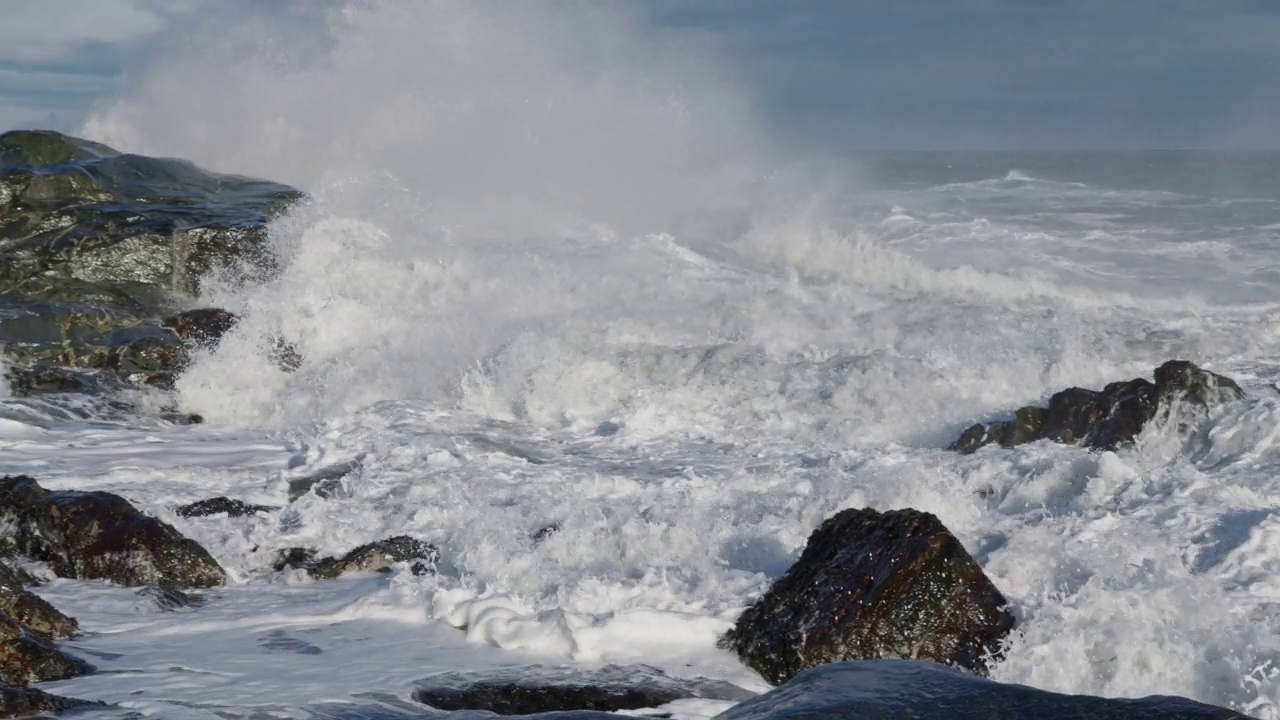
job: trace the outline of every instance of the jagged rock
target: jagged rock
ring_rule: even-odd
[[[805,671],[783,686],[739,704],[717,716],[715,720],[781,720],[785,718],[881,720],[993,720],[1001,718],[1027,720],[1250,720],[1240,713],[1180,698],[1157,696],[1134,699],[1117,699],[1061,694],[1018,685],[998,683],[931,663],[901,660],[880,660],[831,664]]]
[[[989,655],[998,652],[1002,640],[1016,624],[1003,597],[953,535],[931,514],[909,509],[881,513],[870,509],[847,509],[824,521],[810,536],[801,558],[758,600],[745,611],[721,642],[772,684],[784,683],[800,671],[822,664],[847,660],[905,657],[929,659],[983,672]]]
[[[240,517],[255,514],[261,512],[269,512],[279,508],[271,506],[249,504],[239,500],[230,499],[224,496],[219,496],[178,507],[176,511],[179,516],[187,518],[194,517],[201,517],[224,513],[231,517]]]
[[[1245,394],[1232,379],[1206,371],[1187,361],[1169,361],[1154,371],[1154,383],[1141,378],[1109,384],[1100,391],[1077,388],[1069,388],[1051,396],[1047,408],[1025,407],[1018,410],[1011,421],[972,425],[948,449],[967,454],[991,444],[1010,447],[1042,439],[1068,444],[1078,444],[1095,449],[1113,450],[1134,440],[1148,421],[1169,413],[1180,403],[1195,410],[1204,411],[1222,403],[1242,398]]]
[[[276,571],[292,568],[303,568],[315,579],[332,579],[349,572],[388,572],[399,563],[412,563],[410,569],[416,576],[433,572],[439,559],[439,550],[429,543],[406,536],[397,536],[360,546],[340,558],[327,557],[316,559],[316,551],[303,548],[290,548],[279,552],[273,566]]]
[[[0,682],[22,685],[29,683],[69,678],[84,674],[93,670],[88,664],[64,654],[56,646],[51,637],[23,626],[16,618],[0,611]]]
[[[4,354],[24,365],[44,361],[72,367],[110,369],[136,383],[169,387],[187,359],[188,347],[160,322],[184,298],[198,293],[202,279],[214,272],[228,271],[246,278],[261,278],[277,270],[266,241],[266,223],[303,196],[288,186],[236,176],[209,173],[183,161],[122,154],[104,145],[47,131],[20,131],[0,134],[0,328]],[[193,329],[188,338],[197,345],[212,342],[219,320],[212,315],[174,315]],[[296,367],[301,359],[282,341],[270,353],[282,367]],[[64,383],[63,392],[99,392],[105,389],[93,384]]]
[[[0,612],[6,613],[23,626],[54,638],[65,638],[73,636],[78,630],[78,624],[76,620],[63,614],[42,598],[24,588],[31,581],[28,577],[6,564],[0,562]]]
[[[702,678],[678,679],[650,666],[625,666],[611,665],[592,670],[534,665],[513,670],[481,673],[443,673],[415,682],[414,699],[439,710],[481,710],[507,715],[579,710],[613,711],[655,707],[685,698],[700,698],[737,701],[752,697],[754,693],[726,682]]]
[[[92,702],[53,695],[33,688],[16,687],[11,685],[0,685],[0,716],[8,718],[25,716],[34,714],[57,713],[68,710],[90,706],[102,706],[101,703]]]
[[[122,497],[104,492],[48,491],[28,476],[0,478],[0,526],[6,529],[0,539],[0,548],[10,554],[21,554],[47,563],[59,577],[108,580],[127,586],[152,584],[185,587],[206,587],[223,584],[225,573],[204,549],[166,523],[141,513]]]
[[[93,283],[137,282],[195,295],[201,278],[212,271],[247,260],[266,261],[265,223],[302,196],[298,191],[280,184],[206,172],[184,161],[121,154],[105,146],[49,132],[25,133],[0,134],[0,199],[0,240],[5,241],[0,273],[0,284],[11,288],[32,277],[52,274]]]

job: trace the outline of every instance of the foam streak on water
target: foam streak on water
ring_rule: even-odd
[[[272,227],[281,270],[265,282],[223,277],[202,298],[243,314],[243,322],[178,382],[182,408],[208,417],[208,428],[129,428],[29,422],[30,412],[1,427],[4,472],[31,472],[53,487],[119,491],[205,544],[236,580],[197,610],[165,616],[128,591],[60,580],[43,592],[89,631],[71,647],[112,672],[56,684],[56,689],[173,716],[208,717],[215,707],[266,708],[289,716],[322,703],[406,699],[410,680],[436,672],[538,662],[642,662],[762,687],[713,641],[751,600],[792,563],[815,525],[843,507],[917,508],[938,514],[1008,596],[1022,625],[995,677],[1053,690],[1114,696],[1171,692],[1280,719],[1277,551],[1280,463],[1275,274],[1280,207],[1273,199],[1133,181],[1134,159],[1114,171],[1042,158],[957,180],[952,162],[925,155],[890,158],[911,180],[848,167],[839,182],[790,161],[754,127],[750,101],[690,39],[665,36],[629,13],[555,3],[357,2],[320,18],[254,19],[218,30],[236,53],[194,47],[153,72],[85,128],[98,141],[301,185],[314,199]],[[1167,358],[1185,358],[1240,379],[1250,396],[1186,427],[1149,427],[1135,448],[1105,454],[1043,444],[960,456],[941,450],[966,425],[1042,399],[1059,389],[1145,375]],[[398,533],[418,535],[442,548],[441,574],[314,583],[268,570],[276,549],[307,544],[331,554]],[[177,519],[176,504],[220,494],[287,509],[258,518]],[[280,335],[306,358],[295,374],[276,370],[264,349]],[[324,472],[342,479],[289,504],[289,481]],[[696,704],[676,717],[708,716],[718,708]]]

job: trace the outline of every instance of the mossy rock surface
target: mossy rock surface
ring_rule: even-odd
[[[27,369],[11,370],[19,392],[95,392],[103,386],[71,371],[86,369],[111,371],[135,384],[168,386],[186,364],[191,346],[210,347],[236,320],[222,310],[210,310],[163,325],[200,293],[203,282],[214,274],[261,280],[278,267],[267,240],[267,223],[303,197],[298,190],[270,181],[209,172],[183,160],[126,154],[95,142],[46,130],[0,133],[0,349],[9,361]],[[62,365],[71,370],[60,374],[35,367]],[[281,351],[283,366],[297,356]]]

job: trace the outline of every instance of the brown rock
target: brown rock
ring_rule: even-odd
[[[1015,623],[1003,597],[957,540],[934,515],[909,509],[881,513],[870,509],[848,509],[826,520],[810,537],[800,560],[761,598],[747,609],[721,642],[771,683],[782,684],[802,670],[832,662],[882,658],[920,658],[981,672]]]

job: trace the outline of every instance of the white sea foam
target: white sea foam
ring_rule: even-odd
[[[286,28],[258,19],[165,64],[86,126],[95,139],[302,185],[314,198],[271,227],[282,270],[266,282],[213,284],[206,299],[244,317],[216,351],[199,356],[177,388],[184,409],[207,415],[211,427],[154,429],[69,426],[5,437],[0,470],[35,474],[52,487],[119,491],[206,544],[236,581],[198,610],[165,616],[128,591],[62,580],[41,591],[79,617],[89,633],[71,646],[112,672],[57,684],[57,689],[170,716],[206,717],[218,707],[297,709],[374,692],[406,697],[409,682],[433,671],[538,662],[643,662],[763,687],[713,640],[792,561],[820,520],[845,507],[914,507],[938,514],[984,565],[1022,622],[996,677],[1050,689],[1111,695],[1177,693],[1279,719],[1275,497],[1280,466],[1276,313],[1274,225],[1243,229],[1183,195],[1009,176],[909,191],[849,188],[793,169],[754,126],[751,105],[688,40],[661,36],[632,13],[554,3],[493,4],[364,2]],[[1190,432],[1151,427],[1136,448],[1101,454],[1045,444],[959,456],[941,450],[962,428],[1072,385],[1092,386],[1144,374],[1174,356],[1241,377],[1251,396],[1195,423]],[[442,550],[440,574],[319,583],[269,571],[276,550],[307,545],[331,554],[399,533],[428,539]],[[174,505],[219,494],[287,508],[258,518],[178,519]],[[341,466],[350,470],[325,491],[289,502],[289,481]],[[283,337],[305,358],[296,373],[278,370],[268,352]]]

